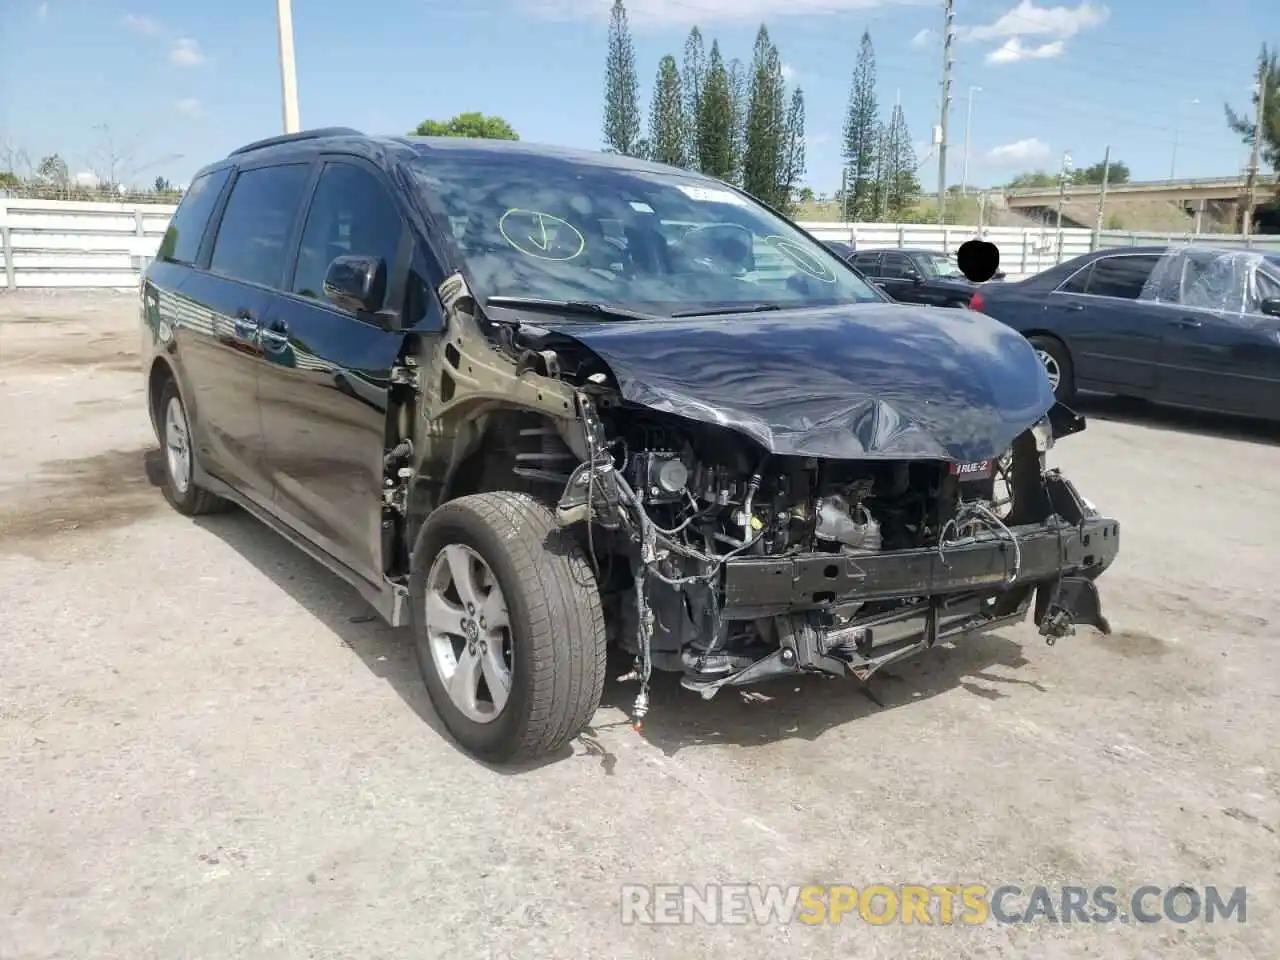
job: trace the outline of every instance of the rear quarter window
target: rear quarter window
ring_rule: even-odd
[[[157,252],[157,259],[176,263],[193,264],[198,256],[200,245],[211,215],[231,171],[230,166],[201,175],[193,181],[184,195],[170,221]]]

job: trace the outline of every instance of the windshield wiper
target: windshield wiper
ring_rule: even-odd
[[[740,306],[707,310],[672,313],[672,318],[687,318],[742,314],[777,311],[783,309],[778,304],[759,304],[750,306]]]
[[[505,308],[535,310],[572,315],[587,315],[606,319],[655,320],[660,318],[654,315],[589,301],[577,301],[531,298],[515,296],[495,296],[485,299],[485,306]]]

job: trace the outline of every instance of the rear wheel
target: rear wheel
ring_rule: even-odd
[[[527,495],[509,491],[470,495],[442,504],[425,521],[415,548],[410,588],[418,663],[431,700],[448,731],[467,752],[487,761],[506,762],[539,758],[562,749],[589,724],[602,695],[606,660],[606,640],[598,586],[581,550],[546,507]]]
[[[1070,357],[1064,344],[1058,338],[1042,335],[1034,335],[1028,338],[1044,368],[1057,400],[1065,402],[1071,400],[1075,394],[1074,372]]]
[[[194,478],[195,454],[187,411],[174,381],[169,378],[161,391],[157,405],[157,430],[165,465],[163,491],[166,498],[180,513],[190,516],[219,512],[229,507],[228,501],[196,485]]]

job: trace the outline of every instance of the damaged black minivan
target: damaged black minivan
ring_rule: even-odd
[[[188,516],[238,505],[353,584],[390,624],[412,627],[424,683],[447,729],[473,755],[501,762],[558,751],[588,724],[600,699],[611,645],[631,660],[637,723],[646,714],[652,670],[675,671],[699,695],[802,672],[868,679],[882,666],[965,635],[1032,617],[1050,643],[1083,623],[1107,632],[1094,580],[1117,556],[1119,523],[1099,513],[1051,463],[1053,443],[1084,428],[1084,419],[1057,403],[1036,353],[1019,334],[980,313],[895,305],[796,225],[730,186],[693,173],[617,156],[499,141],[370,137],[333,127],[252,143],[200,171],[182,201],[140,288],[149,412],[167,462],[165,496]]]

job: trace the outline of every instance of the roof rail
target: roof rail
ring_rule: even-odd
[[[230,151],[228,157],[238,156],[260,149],[283,144],[330,137],[349,136],[360,137],[365,135],[361,132],[352,128],[342,127],[325,127],[279,135],[259,140]]]

